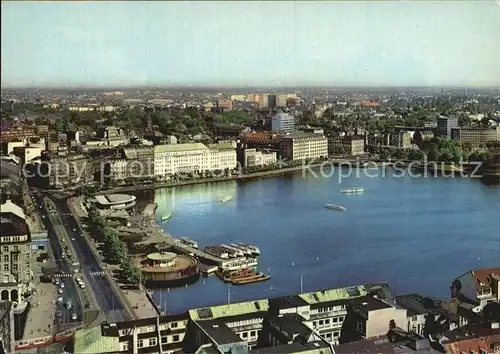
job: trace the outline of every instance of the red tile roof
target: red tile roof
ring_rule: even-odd
[[[484,269],[472,270],[471,273],[474,280],[474,283],[476,287],[476,290],[481,290],[491,288],[492,279],[492,275],[495,275],[500,276],[500,268],[487,268],[489,269]]]
[[[444,344],[445,349],[448,354],[478,353],[493,353],[496,346],[500,346],[500,335],[496,334],[498,335],[494,335],[476,338],[465,339],[447,343]]]

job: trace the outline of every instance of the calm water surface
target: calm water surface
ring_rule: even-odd
[[[339,184],[336,171],[332,176],[318,178],[300,173],[288,176],[243,182],[225,182],[156,190],[155,200],[158,204],[157,220],[171,211],[174,215],[164,226],[165,230],[177,237],[185,236],[196,240],[201,248],[208,245],[239,241],[256,245],[261,249],[259,271],[270,272],[271,281],[229,288],[215,277],[201,278],[199,282],[186,288],[154,290],[154,298],[169,313],[226,302],[229,290],[232,302],[279,296],[299,292],[301,275],[305,292],[334,287],[381,281],[388,281],[397,294],[419,292],[438,297],[449,297],[449,286],[455,277],[472,268],[488,267],[500,264],[500,187],[483,185],[479,180],[459,178],[427,178],[395,177],[388,168],[384,177],[373,178],[361,173],[345,179]],[[342,195],[340,188],[364,187],[365,193],[357,195]],[[341,204],[347,208],[347,212],[335,212],[324,208],[325,203]],[[229,194],[233,201],[223,204],[217,202]]]

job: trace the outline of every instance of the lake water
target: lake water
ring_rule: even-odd
[[[447,297],[452,280],[469,269],[497,266],[500,262],[500,186],[487,186],[476,179],[458,178],[413,178],[409,176],[397,177],[388,169],[378,169],[378,177],[368,177],[364,172],[345,178],[340,184],[338,170],[328,177],[316,177],[310,173],[241,182],[226,182],[171,188],[156,191],[155,200],[158,205],[157,219],[173,211],[173,217],[163,226],[167,232],[177,237],[185,236],[198,241],[201,250],[206,245],[236,242],[242,242],[258,246],[261,250],[259,271],[270,272],[272,278],[266,282],[229,288],[216,277],[202,278],[197,283],[186,288],[155,290],[154,297],[164,310],[173,314],[188,309],[227,302],[228,291],[232,302],[280,296],[299,292],[302,276],[304,292],[387,280],[396,294],[417,292],[436,297]],[[364,187],[364,193],[356,195],[343,195],[340,188]],[[347,212],[337,212],[323,208],[326,203],[340,204],[347,208]],[[217,202],[230,194],[232,201],[224,204]]]

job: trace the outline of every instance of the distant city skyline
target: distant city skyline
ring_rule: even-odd
[[[2,52],[1,59],[2,87],[149,87],[189,86],[198,87],[367,87],[388,86],[392,87],[423,86],[486,87],[500,86],[500,47],[497,42],[500,31],[500,1],[494,1],[398,2],[394,1],[378,2],[347,1],[323,2],[34,2],[2,2]]]

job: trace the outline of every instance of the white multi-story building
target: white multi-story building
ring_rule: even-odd
[[[300,132],[286,135],[281,138],[280,151],[281,158],[294,161],[297,160],[301,160],[319,158],[328,156],[328,140],[323,134],[307,133]]]
[[[274,132],[278,132],[291,133],[295,131],[295,118],[292,114],[278,110],[275,116],[272,117],[271,126],[271,130]]]
[[[190,144],[160,145],[155,147],[154,154],[154,172],[156,176],[164,177],[178,173],[186,173],[199,172],[229,169],[231,170],[237,167],[236,150],[232,145],[227,143],[221,144],[213,144],[209,147],[200,143],[194,143]]]
[[[273,164],[277,163],[277,153],[273,151],[257,151],[257,149],[245,149],[246,166],[261,166]]]

